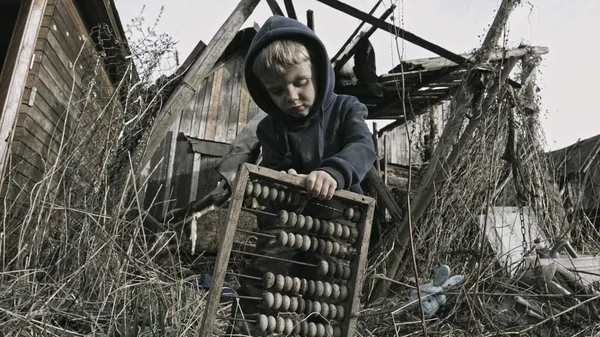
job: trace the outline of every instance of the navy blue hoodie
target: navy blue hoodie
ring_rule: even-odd
[[[338,188],[361,192],[360,183],[375,161],[375,153],[371,134],[366,125],[367,109],[356,97],[335,94],[333,90],[335,81],[333,69],[324,45],[311,29],[298,21],[280,16],[275,16],[268,19],[253,39],[245,62],[245,78],[250,95],[259,107],[269,115],[258,124],[257,135],[262,147],[263,155],[262,166],[277,170],[287,170],[293,168],[299,173],[307,174],[314,170],[324,170],[336,180]],[[271,42],[279,39],[294,40],[302,43],[308,48],[315,75],[317,93],[311,109],[306,117],[298,118],[290,116],[277,107],[258,78],[252,71],[254,61],[258,53]]]

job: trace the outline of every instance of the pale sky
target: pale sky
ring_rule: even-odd
[[[594,42],[600,39],[600,0],[529,0],[514,11],[511,17],[508,34],[508,47],[515,47],[522,42],[537,46],[546,46],[551,51],[544,56],[538,83],[541,88],[542,106],[545,111],[542,120],[548,149],[560,148],[600,133],[600,118],[595,106],[597,85],[595,80],[600,78],[600,68],[593,66],[600,57],[600,46]],[[404,29],[456,53],[470,52],[479,46],[501,0],[411,0],[397,1],[383,0],[386,7],[393,3],[397,3],[396,20]],[[155,21],[162,5],[165,9],[157,27],[159,33],[166,33],[178,41],[177,48],[182,62],[200,39],[207,44],[238,3],[238,0],[115,0],[123,25],[127,26],[133,17],[138,16],[145,5],[144,16],[149,25]],[[330,55],[335,54],[360,21],[313,0],[294,0],[296,11],[301,21],[306,23],[306,9],[314,10],[315,30],[327,47]],[[385,31],[377,31],[371,40],[376,52],[378,74],[385,73],[397,63],[398,57],[395,51],[393,36]],[[262,24],[271,14],[268,4],[263,0],[243,27],[251,26],[255,22]],[[406,42],[404,59],[410,59],[436,56],[429,52]],[[351,5],[368,13],[377,0],[344,0]],[[380,15],[384,10],[381,5],[375,15]],[[277,1],[284,8],[282,0]]]

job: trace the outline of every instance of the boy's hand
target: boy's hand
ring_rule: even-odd
[[[306,183],[307,192],[312,195],[312,196],[321,200],[330,200],[333,196],[334,193],[337,188],[337,183],[335,179],[325,171],[318,170],[314,171],[307,175],[298,173],[293,169],[289,169],[287,173],[299,177],[304,178]]]

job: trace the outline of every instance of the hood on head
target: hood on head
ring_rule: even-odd
[[[280,16],[273,16],[267,20],[257,33],[250,46],[246,59],[244,72],[248,90],[255,103],[264,111],[281,119],[289,124],[299,124],[311,118],[333,97],[334,79],[334,73],[325,47],[322,42],[311,29],[296,20]],[[274,40],[293,40],[304,44],[308,49],[314,69],[317,89],[315,100],[308,115],[303,118],[296,118],[288,115],[277,107],[258,78],[252,71],[254,61],[261,50]]]

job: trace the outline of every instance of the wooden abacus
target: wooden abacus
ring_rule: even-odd
[[[326,337],[333,336],[355,336],[356,324],[365,272],[371,225],[375,204],[375,199],[347,191],[336,191],[333,198],[345,203],[345,208],[339,210],[342,220],[325,221],[310,216],[282,210],[274,215],[282,229],[277,235],[254,233],[273,237],[279,245],[285,246],[307,252],[316,252],[332,258],[333,262],[322,260],[315,264],[293,261],[286,261],[316,268],[317,274],[334,278],[332,282],[318,281],[267,272],[261,279],[264,290],[263,297],[252,298],[262,302],[263,306],[278,313],[295,313],[301,315],[319,314],[330,324],[317,323],[285,317],[261,314],[252,319],[238,319],[254,325],[266,334],[278,333],[290,336]],[[242,211],[261,212],[243,207],[245,199],[249,197],[297,205],[308,202],[320,202],[315,199],[311,201],[307,195],[301,178],[250,164],[242,164],[239,170],[236,183],[229,206],[228,218],[220,233],[220,245],[216,259],[212,285],[209,291],[202,319],[200,337],[215,336],[215,323],[217,319],[236,319],[216,316],[231,252],[254,254],[232,250],[239,217]],[[283,260],[274,256],[261,256],[278,260]],[[241,277],[255,277],[236,274]],[[269,186],[266,182],[274,184]]]

